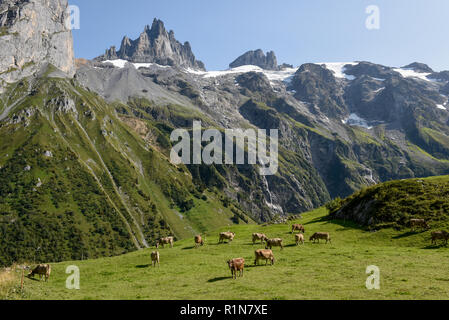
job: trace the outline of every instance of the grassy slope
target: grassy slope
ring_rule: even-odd
[[[314,299],[449,299],[449,276],[443,262],[449,258],[449,249],[442,247],[430,247],[429,232],[421,233],[398,232],[391,229],[385,229],[375,233],[367,232],[350,223],[326,220],[327,212],[323,208],[303,215],[299,222],[305,224],[307,239],[315,231],[330,231],[333,239],[333,245],[307,243],[299,247],[293,246],[293,236],[288,232],[290,225],[276,225],[265,227],[250,225],[231,227],[237,234],[236,239],[232,244],[217,245],[217,231],[206,235],[206,247],[194,250],[191,238],[176,243],[173,249],[161,249],[161,268],[156,270],[149,265],[152,248],[112,258],[54,264],[51,282],[47,283],[25,279],[26,297],[32,299]],[[273,266],[253,267],[253,251],[262,246],[250,244],[251,233],[263,231],[270,237],[283,237],[287,245],[282,253],[279,248],[273,249],[278,262]],[[247,261],[246,273],[243,279],[231,280],[225,261],[232,257],[244,257]],[[81,290],[65,290],[65,268],[71,264],[79,265],[81,272]],[[365,287],[367,265],[377,265],[381,271],[381,290],[368,291]]]
[[[449,192],[449,176],[439,176],[437,177],[392,181],[384,183],[364,189],[343,200],[337,199],[331,202],[328,207],[331,211],[331,215],[337,218],[344,218],[367,225],[372,229],[393,227],[399,229],[407,227],[411,218],[425,218],[432,228],[447,228],[449,225],[449,202],[448,198]]]
[[[198,233],[230,224],[234,215],[235,207],[224,205],[218,189],[215,193],[212,189],[198,191],[186,167],[172,165],[166,155],[143,139],[131,128],[117,118],[111,106],[96,95],[67,80],[43,77],[30,84],[26,81],[11,86],[0,98],[7,105],[15,105],[6,121],[0,122],[0,267],[27,261],[58,261],[116,255],[135,250],[134,242],[144,247],[146,242],[151,243],[162,236],[173,235],[180,239],[190,237]],[[60,110],[66,98],[72,100],[76,112]],[[193,201],[194,206],[188,209],[180,206]],[[44,151],[52,151],[52,157],[44,157]],[[24,170],[29,165],[30,171]]]

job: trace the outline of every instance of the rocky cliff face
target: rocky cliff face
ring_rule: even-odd
[[[10,83],[33,74],[38,71],[46,64],[52,64],[71,78],[75,72],[73,44],[71,30],[64,24],[68,18],[67,5],[67,0],[1,0],[0,5],[0,83]]]
[[[125,36],[122,41],[120,50],[117,52],[114,46],[107,50],[104,55],[97,58],[98,61],[122,59],[137,63],[156,63],[161,65],[176,66],[204,70],[205,68],[204,64],[196,59],[193,53],[189,41],[182,44],[176,40],[173,31],[166,32],[164,24],[161,20],[154,19],[152,26],[147,26],[138,39],[132,40]]]
[[[342,84],[338,82],[331,71],[324,67],[319,65],[309,63],[301,66],[292,79],[290,86],[295,91],[294,95],[297,100],[306,102],[312,104],[312,113],[315,109],[322,112],[328,116],[333,116],[333,117],[347,113],[347,109],[342,94],[343,93]]]
[[[279,68],[277,63],[277,59],[275,54],[272,50],[266,54],[260,49],[253,51],[249,51],[239,57],[233,62],[229,66],[233,68],[239,67],[245,65],[254,65],[266,70],[278,70]]]

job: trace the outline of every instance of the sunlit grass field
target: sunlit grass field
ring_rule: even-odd
[[[160,249],[161,261],[160,268],[152,268],[150,255],[152,248],[112,258],[52,264],[52,275],[48,283],[25,278],[24,298],[29,299],[144,299],[157,300],[162,299],[229,300],[262,299],[426,299],[449,299],[449,247],[430,245],[430,231],[414,233],[407,229],[396,231],[390,229],[377,232],[368,232],[349,222],[327,220],[326,208],[303,214],[303,219],[294,222],[306,225],[306,244],[295,246],[294,237],[291,233],[291,224],[263,226],[251,225],[230,227],[237,234],[232,244],[218,244],[218,233],[229,228],[206,234],[206,245],[195,250],[192,238],[177,242],[173,248]],[[282,251],[278,247],[273,249],[276,260],[275,266],[254,266],[254,250],[264,247],[259,244],[252,246],[251,236],[252,232],[264,232],[269,238],[282,237],[286,246]],[[225,260],[242,256],[246,261],[244,277],[233,281]],[[80,268],[80,290],[66,290],[66,267],[74,264]],[[380,267],[380,290],[368,290],[365,285],[367,277],[366,269],[370,264]],[[313,232],[331,232],[332,244],[314,244],[308,241]]]

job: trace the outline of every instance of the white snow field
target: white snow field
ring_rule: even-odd
[[[354,76],[345,74],[345,66],[348,65],[356,65],[359,63],[357,62],[336,62],[328,63],[330,62],[326,62],[322,63],[315,63],[319,65],[324,65],[325,68],[333,72],[335,77],[337,78],[341,78],[349,80],[354,80],[355,78]]]

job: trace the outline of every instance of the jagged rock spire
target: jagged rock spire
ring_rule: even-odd
[[[145,26],[144,30],[136,40],[131,40],[125,36],[122,41],[120,50],[116,52],[112,48],[106,51],[105,55],[97,58],[96,60],[104,61],[105,60],[122,59],[138,63],[157,63],[163,65],[177,66],[187,68],[199,69],[204,70],[204,64],[196,59],[193,53],[189,41],[182,44],[176,40],[173,31],[168,32],[165,28],[164,23],[160,20],[155,18],[151,26]]]

